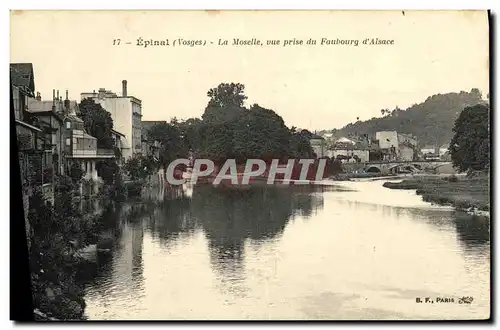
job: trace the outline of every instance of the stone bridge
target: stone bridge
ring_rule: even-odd
[[[424,171],[433,171],[444,165],[451,165],[452,163],[448,161],[377,161],[373,162],[359,163],[353,164],[347,163],[342,165],[345,169],[358,170],[362,170],[369,173],[378,173],[387,174],[396,173],[398,170],[415,172]]]

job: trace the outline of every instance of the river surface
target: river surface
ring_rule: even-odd
[[[140,201],[129,202],[105,210],[103,220],[111,237],[110,252],[97,254],[94,266],[88,268],[82,276],[85,285],[86,315],[91,320],[251,320],[378,319],[484,319],[490,316],[490,249],[488,221],[475,219],[447,208],[434,206],[424,202],[412,191],[385,189],[382,181],[336,182],[329,186],[256,187],[246,191],[230,191],[210,186],[184,187],[182,191],[161,192],[153,191]],[[462,296],[474,298],[471,304],[458,304]],[[437,302],[438,297],[453,298],[453,303]]]

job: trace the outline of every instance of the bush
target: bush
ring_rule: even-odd
[[[456,175],[452,175],[448,177],[443,177],[442,180],[449,182],[458,182],[459,180],[457,176]]]
[[[38,190],[30,199],[30,207],[28,218],[33,233],[30,250],[30,264],[32,279],[32,290],[34,306],[47,315],[59,319],[83,319],[85,304],[83,297],[83,288],[76,284],[75,279],[76,267],[80,261],[74,254],[74,241],[81,242],[90,242],[95,235],[96,225],[95,218],[82,215],[73,199],[76,183],[69,176],[56,176],[55,205],[52,206],[45,202],[42,194]]]
[[[80,164],[77,162],[72,162],[69,169],[69,175],[73,181],[73,182],[78,183],[80,182],[83,177],[84,173],[82,169]]]
[[[455,201],[455,207],[458,209],[464,210],[468,209],[472,207],[472,204],[469,202],[465,200],[459,200]]]
[[[132,182],[128,182],[125,186],[125,190],[128,197],[136,197],[140,196],[142,192],[143,182],[141,181],[136,181]]]

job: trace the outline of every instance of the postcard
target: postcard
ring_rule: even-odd
[[[232,320],[332,320],[489,320],[491,313],[490,211],[490,17],[488,11],[104,11],[27,11],[11,11],[10,89],[14,139],[17,149],[11,176],[19,178],[19,211],[11,220],[24,225],[31,280],[31,297],[21,297],[33,306],[31,316],[38,321],[91,320]]]

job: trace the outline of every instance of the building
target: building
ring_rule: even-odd
[[[360,140],[356,140],[343,137],[339,138],[327,152],[327,156],[331,158],[350,159],[354,159],[360,162],[368,162],[369,158],[370,150],[369,141],[365,139]]]
[[[59,91],[53,90],[53,97],[52,101],[42,101],[39,93],[35,99],[28,100],[28,108],[26,112],[27,116],[50,137],[48,143],[51,152],[43,154],[46,159],[45,163],[51,164],[55,174],[59,174],[70,173],[70,169],[73,163],[78,163],[84,172],[83,180],[99,182],[101,181],[97,174],[96,166],[98,161],[115,157],[115,151],[111,149],[101,149],[97,148],[97,139],[86,132],[84,126],[83,120],[77,116],[78,110],[78,105],[76,101],[72,101],[68,99],[68,91],[66,91],[66,99],[63,101],[59,95]]]
[[[393,160],[408,161],[412,161],[416,156],[415,151],[418,145],[418,141],[416,137],[410,134],[399,133],[396,131],[377,131],[375,137],[378,142],[381,151],[383,155],[383,159],[389,161]]]
[[[46,141],[51,139],[46,132],[32,123],[32,119],[27,113],[28,105],[29,101],[35,97],[34,71],[32,63],[12,63],[10,66],[10,87],[12,95],[12,103],[14,110],[18,151],[25,216],[26,216],[29,208],[29,198],[33,195],[35,189],[41,189],[43,196],[49,200],[53,200],[54,196],[54,187],[52,163],[49,157],[45,156],[52,153],[52,147]]]
[[[445,154],[449,152],[449,147],[451,142],[449,141],[445,143],[439,148],[439,156],[441,157],[445,155]]]
[[[117,161],[120,165],[122,163],[124,159],[123,154],[125,148],[125,150],[128,148],[129,144],[124,134],[112,129],[111,132],[114,143],[116,147],[120,152],[120,153],[119,157],[117,157]],[[114,155],[117,156],[119,155]]]
[[[421,150],[422,155],[437,155],[439,152],[438,148],[436,146],[432,145],[425,145]]]
[[[142,154],[142,144],[141,137],[142,131],[141,127],[142,109],[142,101],[135,97],[128,95],[127,88],[127,80],[122,80],[122,96],[118,96],[117,94],[103,88],[100,88],[97,93],[95,91],[91,93],[81,93],[81,100],[88,98],[101,105],[104,109],[110,113],[113,120],[114,128],[116,131],[121,133],[125,136],[122,147],[122,154],[125,160],[129,158],[134,154]]]
[[[310,138],[309,139],[310,144],[317,158],[321,158],[325,156],[326,156],[326,142],[324,138],[316,134],[312,134]]]
[[[26,114],[34,124],[42,129],[51,138],[47,142],[49,147],[51,148],[51,153],[45,153],[46,163],[51,163],[54,170],[54,174],[59,175],[64,174],[64,156],[63,152],[64,146],[64,119],[62,113],[57,113],[57,106],[62,107],[61,102],[55,100],[55,98],[51,101],[42,101],[39,93],[38,92],[36,98],[28,100],[28,105]]]
[[[115,151],[112,149],[101,149],[97,148],[97,139],[85,132],[83,120],[76,116],[75,112],[73,111],[65,117],[64,122],[65,129],[64,136],[65,140],[64,149],[64,153],[68,168],[69,168],[76,163],[81,167],[84,173],[83,180],[99,182],[102,180],[98,177],[96,166],[98,161],[113,158],[115,158]]]
[[[349,158],[351,157],[355,159],[358,158],[360,163],[361,162],[368,162],[369,160],[369,151],[371,151],[367,148],[353,146],[353,147],[349,148],[341,147],[334,147],[334,148],[327,151],[326,155],[330,158],[334,158],[335,159],[340,157],[338,156],[343,156],[340,158]]]

